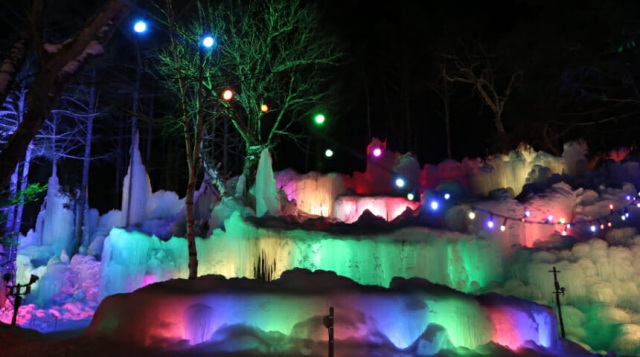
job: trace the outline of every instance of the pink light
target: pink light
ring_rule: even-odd
[[[379,148],[375,148],[372,152],[374,157],[380,157],[382,153],[382,150]]]

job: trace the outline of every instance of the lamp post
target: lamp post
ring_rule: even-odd
[[[40,279],[38,276],[32,274],[28,283],[23,285],[19,284],[10,285],[5,285],[7,291],[6,296],[14,296],[14,307],[11,325],[15,326],[17,321],[17,317],[18,311],[22,302],[23,296],[29,294],[31,291],[31,286]],[[3,280],[8,284],[13,278],[12,274],[7,273],[3,275]]]

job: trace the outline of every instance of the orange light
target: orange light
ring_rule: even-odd
[[[262,104],[260,108],[260,110],[264,113],[268,112],[269,108],[267,104]]]
[[[233,92],[229,89],[225,89],[222,94],[222,98],[226,101],[230,101],[233,97]]]

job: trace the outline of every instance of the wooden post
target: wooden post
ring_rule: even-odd
[[[325,326],[328,330],[328,339],[329,337],[328,346],[328,355],[329,357],[333,357],[334,355],[334,308],[330,306],[329,315],[324,317],[324,321],[323,321]]]
[[[561,272],[558,269],[557,271],[554,265],[553,269],[554,270],[548,271],[553,273],[554,275],[554,285],[555,289],[554,293],[556,297],[556,302],[558,311],[558,315],[562,338],[566,338],[565,332],[562,315],[561,308],[560,298],[560,294],[564,295],[565,289],[564,287],[560,287],[560,285],[557,279],[557,273]]]

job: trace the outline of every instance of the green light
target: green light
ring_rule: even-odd
[[[322,114],[317,114],[314,119],[315,123],[318,125],[322,125],[324,124],[326,119],[324,115]]]

